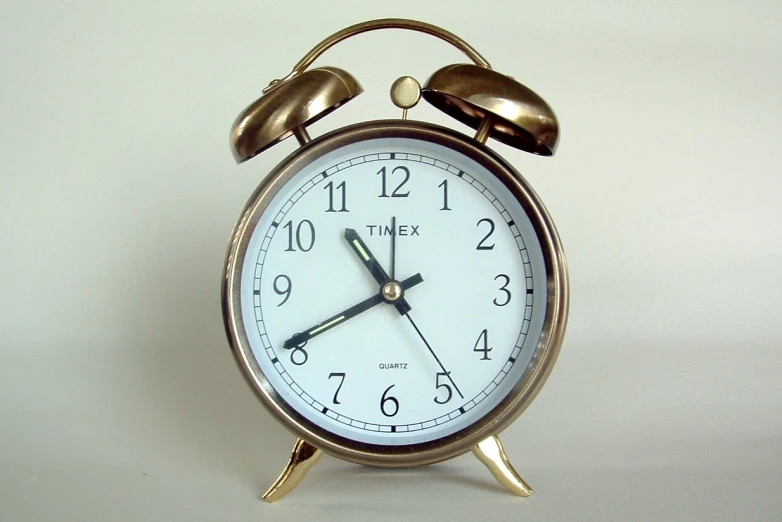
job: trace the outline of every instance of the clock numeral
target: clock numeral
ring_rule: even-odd
[[[333,399],[333,404],[341,404],[338,399],[338,395],[344,382],[346,374],[342,373],[333,372],[329,374],[328,379],[330,379],[333,377],[337,377],[341,379],[334,394]]]
[[[295,365],[300,366],[306,363],[308,359],[308,354],[304,347],[308,343],[305,340],[304,342],[292,348],[291,355],[290,354],[291,362]]]
[[[410,191],[402,193],[398,191],[409,181],[410,175],[410,170],[403,166],[397,166],[392,170],[392,174],[400,171],[404,174],[404,178],[400,184],[395,188],[389,197],[387,190],[387,174],[386,167],[382,167],[380,171],[377,174],[382,176],[382,189],[381,193],[378,197],[384,198],[391,197],[395,198],[402,197],[409,197]]]
[[[326,212],[350,212],[346,207],[346,182],[344,181],[337,185],[335,189],[333,180],[332,181],[325,185],[324,189],[329,191],[329,206]],[[334,191],[341,191],[341,208],[338,210],[334,210]]]
[[[483,353],[481,360],[491,360],[488,353],[493,349],[488,346],[488,334],[487,329],[483,329],[476,342],[474,346],[473,351]]]
[[[443,188],[443,205],[441,209],[439,210],[450,211],[451,209],[448,205],[448,180],[446,179],[439,185],[437,186]]]
[[[396,385],[391,385],[384,391],[381,397],[380,403],[380,407],[382,414],[388,417],[393,417],[398,413],[399,409],[399,402],[396,398],[391,396],[387,396],[387,393]],[[386,405],[389,403],[393,403],[393,411],[389,413],[386,409]]]
[[[438,397],[434,397],[434,402],[438,404],[444,404],[448,403],[451,399],[453,394],[451,386],[449,384],[440,382],[441,377],[449,378],[449,372],[438,372],[436,375],[436,389],[445,388],[447,395],[444,400],[440,401]]]
[[[486,218],[482,218],[477,222],[476,226],[480,227],[481,223],[488,223],[489,227],[489,231],[481,241],[477,244],[476,250],[493,250],[496,244],[486,245],[484,244],[490,237],[493,233],[495,229],[495,225],[492,219]]]
[[[292,284],[291,279],[286,275],[282,274],[277,276],[276,276],[273,282],[273,288],[274,292],[278,295],[286,295],[283,299],[277,306],[279,307],[286,303],[289,298],[291,294],[292,288]],[[278,287],[278,281],[284,281],[285,283],[283,288]]]
[[[294,247],[294,237],[295,239],[295,245],[301,252],[308,252],[313,248],[315,241],[315,228],[312,222],[305,219],[298,224],[295,228],[295,235],[294,232],[294,227],[292,221],[288,221],[284,226],[288,231],[288,246],[285,251],[297,251]],[[309,231],[306,233],[302,233],[305,229]]]
[[[505,306],[511,301],[512,293],[506,288],[509,284],[510,280],[509,276],[505,274],[499,274],[493,279],[496,281],[501,278],[505,280],[504,284],[498,290],[504,293],[504,300],[500,301],[496,298],[492,301],[495,305],[500,307]]]

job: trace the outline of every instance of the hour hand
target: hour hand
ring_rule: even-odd
[[[391,282],[392,280],[382,267],[377,259],[366,244],[361,238],[356,230],[351,228],[345,228],[345,238],[351,247],[379,285],[381,286],[381,292],[383,286]],[[406,300],[403,298],[393,303],[401,315],[404,315],[412,309]]]
[[[379,263],[368,247],[361,238],[355,229],[349,228],[345,228],[345,238],[351,247],[361,260],[365,266],[370,272],[378,284],[382,286],[391,280],[388,275]]]
[[[283,348],[288,349],[295,347],[324,332],[344,322],[385,301],[385,297],[380,292],[341,312],[302,332],[296,334],[284,342]],[[420,273],[412,276],[402,281],[399,285],[402,291],[406,290],[424,281]]]

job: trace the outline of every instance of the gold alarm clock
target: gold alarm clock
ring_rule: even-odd
[[[301,146],[264,177],[242,212],[232,234],[223,275],[223,313],[228,339],[245,378],[267,409],[298,438],[288,465],[262,498],[272,503],[294,489],[323,452],[359,464],[392,468],[428,465],[472,451],[508,490],[525,497],[532,492],[511,465],[497,436],[534,400],[554,365],[565,333],[568,304],[568,283],[565,258],[555,227],[541,201],[523,177],[485,143],[490,138],[534,154],[549,156],[555,153],[559,130],[555,114],[542,98],[510,77],[495,71],[477,51],[454,34],[427,23],[402,19],[380,19],[351,26],[319,42],[282,80],[274,80],[235,121],[229,141],[236,161],[243,162],[292,135]],[[336,67],[309,68],[316,58],[338,42],[367,31],[390,28],[414,30],[434,35],[461,50],[473,63],[449,65],[434,72],[422,87],[413,77],[399,78],[391,87],[391,99],[402,111],[400,119],[359,122],[312,139],[305,128],[363,92],[354,76]],[[472,135],[406,117],[420,98],[477,131]]]

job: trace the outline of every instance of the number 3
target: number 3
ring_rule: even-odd
[[[492,301],[495,305],[500,307],[505,306],[510,302],[512,296],[511,292],[507,289],[510,279],[508,275],[504,274],[498,274],[494,279],[495,281],[503,277],[505,281],[498,290],[504,293],[504,301],[498,301],[498,298],[496,298]]]

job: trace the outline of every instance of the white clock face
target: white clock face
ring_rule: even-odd
[[[290,408],[327,431],[357,442],[393,446],[430,442],[467,428],[495,408],[526,372],[541,336],[546,310],[546,270],[541,246],[525,211],[506,186],[479,163],[456,151],[421,139],[381,138],[363,141],[333,150],[298,171],[272,199],[252,232],[242,267],[240,290],[241,319],[253,356],[267,381]]]

